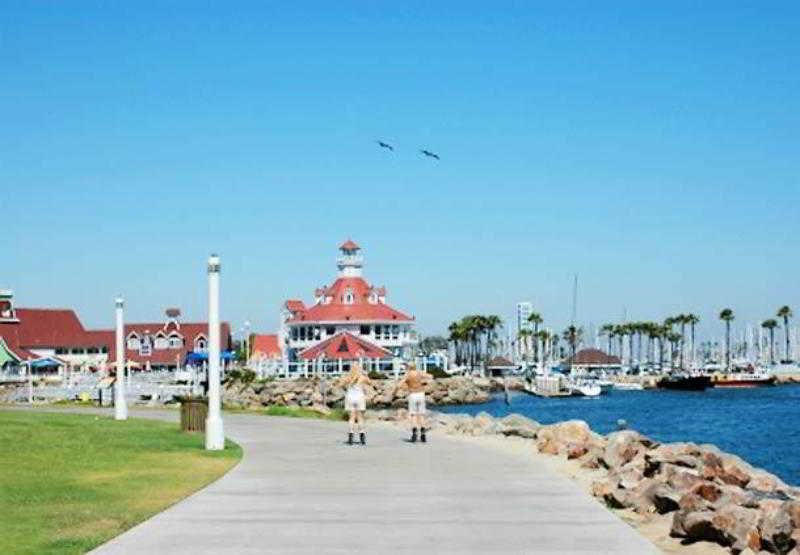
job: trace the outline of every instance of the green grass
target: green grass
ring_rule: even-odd
[[[118,422],[106,417],[92,415],[24,412],[0,410],[0,554],[84,553],[210,483],[234,466],[241,457],[241,449],[230,441],[224,451],[208,452],[203,450],[203,435],[181,433],[173,423],[134,419]]]
[[[324,414],[309,408],[301,407],[272,405],[265,408],[261,413],[270,416],[280,416],[302,418],[313,418],[339,421],[347,419],[347,415],[343,409],[332,409],[330,414]]]

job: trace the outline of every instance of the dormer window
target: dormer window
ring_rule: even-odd
[[[178,334],[174,333],[169,336],[168,341],[168,347],[171,349],[179,349],[183,347],[183,338]]]
[[[207,350],[207,344],[208,346],[207,339],[202,334],[195,339],[195,351],[203,352]]]
[[[351,289],[348,288],[345,292],[343,299],[343,303],[349,305],[354,303],[354,295]]]
[[[127,339],[127,350],[139,350],[141,344],[139,336],[135,333],[131,333]]]
[[[165,334],[158,332],[155,337],[154,345],[155,349],[159,350],[168,349],[168,340]]]
[[[378,297],[377,293],[373,291],[369,294],[368,301],[371,304],[377,304],[378,302]]]

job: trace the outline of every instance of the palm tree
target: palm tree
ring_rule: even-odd
[[[496,315],[483,316],[483,328],[486,334],[486,338],[487,358],[493,354],[497,333],[497,329],[502,325],[502,321],[500,317]]]
[[[535,340],[541,342],[542,361],[546,362],[548,357],[547,352],[547,346],[552,337],[549,331],[543,329],[538,332]]]
[[[529,343],[529,338],[534,335],[532,330],[523,328],[518,331],[518,339],[523,360],[527,360],[528,349]]]
[[[613,335],[618,339],[618,343],[619,355],[621,362],[624,363],[624,340],[625,332],[624,325],[620,324],[616,324],[614,327]]]
[[[725,322],[726,330],[726,370],[730,370],[730,366],[731,358],[730,354],[731,349],[730,334],[731,323],[735,318],[733,310],[729,308],[726,308],[721,311],[719,315],[719,319]]]
[[[700,320],[699,316],[693,313],[686,314],[686,322],[690,327],[690,337],[691,343],[690,347],[691,351],[691,362],[694,363],[695,355],[695,336],[696,326]]]
[[[785,336],[785,362],[790,362],[790,345],[789,324],[789,320],[793,315],[792,311],[790,307],[784,304],[778,311],[776,316],[783,319],[784,332]]]
[[[676,357],[675,352],[679,344],[683,340],[682,336],[678,331],[671,330],[666,333],[665,339],[670,343],[670,355],[671,365],[674,369],[674,362]]]
[[[538,334],[540,324],[543,323],[543,318],[539,313],[533,312],[528,316],[527,320],[532,326],[532,335],[535,336]],[[538,361],[539,352],[538,346],[538,342],[534,341],[533,345],[534,349],[534,360]]]
[[[774,351],[775,343],[774,337],[775,329],[778,325],[777,320],[773,319],[768,319],[762,322],[761,327],[768,330],[770,338],[770,365],[775,363]]]
[[[574,361],[577,352],[577,348],[582,338],[583,332],[582,328],[577,327],[574,325],[569,325],[562,335],[565,341],[567,341],[570,347],[571,358],[570,367]]]
[[[615,325],[610,323],[606,323],[601,326],[600,331],[601,335],[606,336],[607,340],[607,354],[610,355],[612,354],[612,340],[614,336],[614,331]]]

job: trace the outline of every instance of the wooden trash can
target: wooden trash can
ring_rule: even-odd
[[[179,399],[181,404],[180,411],[181,432],[205,432],[205,423],[208,411],[208,402],[206,398],[198,397],[183,397]]]

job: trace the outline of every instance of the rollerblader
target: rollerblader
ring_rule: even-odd
[[[425,386],[430,380],[429,376],[420,372],[416,369],[416,365],[412,362],[409,366],[405,378],[401,383],[404,383],[408,389],[408,413],[412,432],[410,442],[415,443],[418,439],[423,443],[427,442],[425,423],[426,406],[425,397]]]
[[[367,375],[363,374],[360,363],[354,363],[351,368],[350,372],[342,378],[342,384],[346,389],[344,404],[345,410],[349,412],[349,422],[348,445],[354,444],[354,436],[358,432],[361,445],[366,445],[366,433],[364,421],[364,413],[366,409],[366,398],[364,387],[371,383]]]

